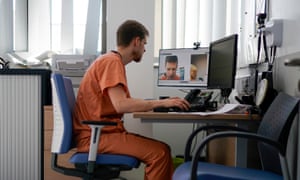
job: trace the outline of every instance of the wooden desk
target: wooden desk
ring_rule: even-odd
[[[261,119],[259,115],[235,114],[222,114],[203,116],[195,114],[183,113],[176,113],[144,112],[137,112],[133,113],[133,117],[140,119],[144,123],[201,123],[219,125],[234,125],[243,128],[248,129],[249,126],[253,126],[258,125]],[[242,139],[240,138],[236,138],[235,149],[235,161],[234,165],[241,167],[247,167],[247,140]]]
[[[133,117],[136,118],[140,118],[142,122],[147,123],[155,123],[153,122],[162,123],[194,123],[217,123],[226,124],[230,123],[241,124],[243,125],[248,124],[259,123],[261,118],[260,116],[256,114],[251,116],[246,114],[219,114],[206,116],[196,115],[198,114],[180,113],[174,113],[154,112],[135,112],[137,113],[133,113]]]

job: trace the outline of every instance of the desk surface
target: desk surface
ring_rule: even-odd
[[[235,123],[255,123],[253,122],[259,123],[261,119],[260,115],[255,114],[251,115],[247,114],[217,114],[204,116],[195,114],[183,113],[175,113],[155,112],[136,112],[132,114],[134,118],[138,118],[142,120],[144,122],[181,122],[186,123],[190,122],[194,123],[199,121],[199,123],[203,122],[207,123],[212,122],[222,122],[226,121],[226,123],[230,122]]]
[[[260,115],[255,114],[251,115],[247,114],[217,114],[204,116],[195,114],[183,113],[172,113],[150,112],[137,112],[132,114],[134,118],[139,118],[142,123],[198,123],[220,125],[236,125],[242,128],[248,128],[249,126],[258,125],[261,119]],[[244,139],[236,138],[235,156],[236,156],[234,164],[240,167],[247,167],[247,143]]]

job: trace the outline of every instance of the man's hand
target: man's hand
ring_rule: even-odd
[[[177,107],[183,110],[188,110],[190,107],[190,103],[184,99],[183,98],[175,97],[171,97],[173,98],[168,98],[160,100],[160,101],[164,102],[162,104],[163,107]]]

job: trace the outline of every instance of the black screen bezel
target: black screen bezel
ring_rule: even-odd
[[[209,58],[207,86],[208,89],[234,89],[235,85],[235,77],[236,73],[237,57],[238,51],[237,46],[238,40],[238,36],[237,34],[233,34],[224,38],[211,42],[209,48]],[[215,78],[221,73],[217,74],[215,70],[216,61],[220,62],[220,59],[215,59],[215,54],[214,54],[216,49],[219,45],[223,45],[224,43],[228,43],[232,41],[233,41],[233,46],[229,47],[227,47],[229,52],[233,53],[234,54],[230,56],[232,57],[230,64],[229,64],[232,69],[231,69],[230,73],[222,73],[222,78]],[[229,78],[230,83],[224,84],[224,78],[227,74],[229,76],[225,78],[228,80]],[[218,81],[215,80],[217,79]]]

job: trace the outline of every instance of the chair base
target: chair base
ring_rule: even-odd
[[[115,166],[106,166],[108,165],[103,166],[99,165],[96,165],[93,175],[93,179],[95,180],[99,179],[104,180],[108,179],[107,180],[114,178],[118,178],[120,174],[120,168],[119,168]],[[87,170],[87,164],[75,164],[75,168],[82,171],[86,172]]]

